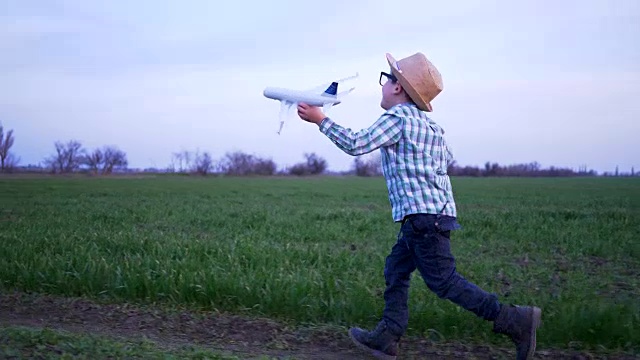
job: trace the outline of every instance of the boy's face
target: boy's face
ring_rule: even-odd
[[[383,109],[387,110],[396,104],[398,96],[402,90],[400,85],[397,80],[393,75],[386,73],[382,72],[380,76],[380,85],[382,85],[382,97],[380,105]]]

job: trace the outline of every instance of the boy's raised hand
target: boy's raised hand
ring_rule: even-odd
[[[326,116],[319,107],[313,106],[303,103],[299,103],[297,107],[297,111],[300,118],[306,121],[317,124],[319,125]]]

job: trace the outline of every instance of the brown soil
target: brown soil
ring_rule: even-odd
[[[199,313],[183,311],[170,311],[154,308],[133,306],[126,304],[101,304],[80,298],[69,298],[19,293],[0,294],[0,326],[26,326],[34,328],[45,327],[80,333],[88,333],[116,339],[145,339],[153,341],[162,349],[176,349],[186,345],[194,345],[247,359],[265,355],[275,358],[300,359],[367,359],[372,358],[352,345],[344,329],[328,328],[295,328],[267,319],[252,318],[219,313]],[[402,342],[399,358],[462,359],[515,359],[513,349],[499,349],[494,347],[448,343],[436,343],[420,338],[406,337]],[[631,359],[634,357],[621,355],[616,357],[558,350],[538,349],[535,358],[542,359]]]

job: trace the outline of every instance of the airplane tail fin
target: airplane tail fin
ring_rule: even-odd
[[[343,93],[338,93],[338,84],[349,80],[355,79],[359,77],[359,73],[358,72],[353,76],[351,76],[334,81],[325,91],[323,95],[327,96],[340,97],[345,95],[349,93],[355,89],[356,88],[352,88],[347,91],[341,92]]]
[[[336,96],[337,94],[338,86],[338,82],[332,82],[332,84],[324,91],[323,95],[328,96],[326,95],[332,96]]]

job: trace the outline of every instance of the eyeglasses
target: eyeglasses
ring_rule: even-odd
[[[388,73],[382,72],[381,72],[379,80],[379,83],[382,87],[387,80],[385,79],[384,83],[383,81],[383,77],[390,79],[393,83],[397,82],[397,78],[393,75]]]

